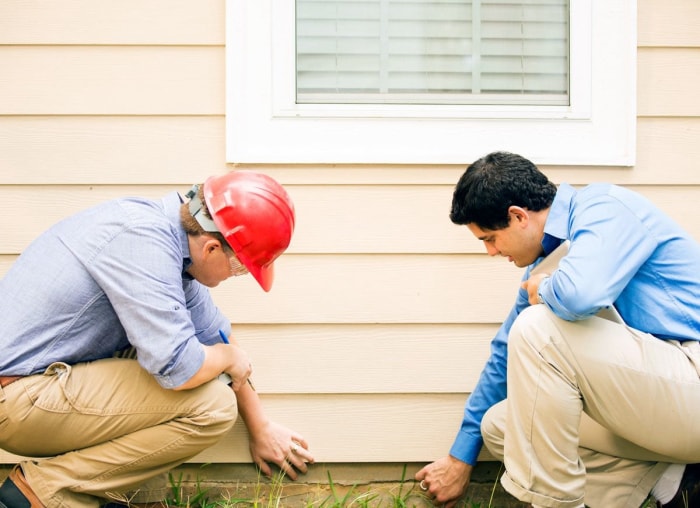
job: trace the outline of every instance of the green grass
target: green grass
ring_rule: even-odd
[[[404,465],[401,479],[393,489],[385,490],[376,487],[362,488],[357,485],[340,488],[333,480],[329,471],[327,472],[328,484],[320,493],[309,493],[306,499],[300,501],[297,493],[294,506],[304,508],[416,508],[429,505],[426,496],[418,490],[414,481],[406,478],[406,466]],[[278,473],[269,481],[260,478],[253,490],[247,497],[236,493],[232,495],[212,494],[211,489],[203,487],[202,482],[198,477],[194,486],[184,484],[182,472],[177,478],[169,473],[169,495],[163,502],[164,508],[285,508],[284,473]],[[464,501],[457,507],[462,508],[488,508],[479,503]],[[128,503],[129,499],[120,499],[121,502]]]
[[[375,484],[343,486],[338,485],[327,471],[328,483],[315,488],[310,484],[308,491],[300,491],[294,483],[286,483],[284,475],[281,471],[270,479],[259,477],[257,482],[251,487],[241,488],[232,493],[222,493],[219,488],[207,488],[198,476],[194,484],[183,481],[183,472],[176,476],[169,474],[169,494],[163,502],[163,508],[287,508],[291,506],[298,508],[424,508],[432,505],[413,479],[406,479],[407,466],[404,464],[401,479],[397,482],[392,482],[392,488]],[[477,501],[466,499],[459,502],[456,508],[495,508],[494,503],[498,481],[495,481],[488,502]],[[294,493],[290,495],[285,489],[293,489]],[[120,501],[126,504],[130,500],[121,498]],[[654,508],[652,504],[641,508]],[[502,471],[502,464],[497,479]]]

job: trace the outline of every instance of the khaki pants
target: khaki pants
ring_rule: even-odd
[[[22,462],[21,466],[30,485],[45,505],[50,508],[95,508],[106,498],[122,499],[124,493],[188,460],[215,443],[231,429],[238,414],[234,392],[222,382],[212,381],[194,389],[179,392],[162,388],[134,359],[108,359],[71,366],[60,363],[51,365],[44,374],[25,377],[0,390],[0,448],[16,454],[31,457],[52,457],[39,460]]]
[[[691,463],[700,462],[700,376],[697,367],[700,363],[697,344],[660,340],[652,336],[596,317],[576,322],[563,321],[542,305],[534,305],[521,313],[510,332],[508,349],[508,398],[487,411],[482,423],[482,433],[489,451],[504,461],[506,472],[500,480],[504,488],[519,500],[547,507],[574,507],[584,503],[593,508],[639,507],[670,462]]]

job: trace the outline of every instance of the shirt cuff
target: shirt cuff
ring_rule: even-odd
[[[460,430],[449,452],[451,456],[468,464],[474,466],[476,465],[478,456],[483,445],[483,439],[480,434],[476,435],[461,431]]]
[[[203,365],[205,356],[203,346],[196,339],[192,339],[187,342],[185,347],[178,356],[180,360],[186,358],[188,361],[178,361],[168,373],[164,374],[154,374],[155,379],[163,388],[172,389],[182,385],[195,375]]]

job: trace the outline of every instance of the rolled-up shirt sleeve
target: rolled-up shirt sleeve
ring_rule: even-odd
[[[217,328],[229,329],[229,324],[213,302],[208,290],[196,281],[184,279],[182,275],[182,252],[177,234],[166,223],[154,226],[153,222],[133,220],[125,227],[102,239],[104,243],[88,264],[87,269],[109,299],[131,345],[135,347],[139,363],[167,389],[182,385],[200,369],[204,361],[203,343],[212,343],[218,335]],[[127,203],[124,208],[129,211]]]

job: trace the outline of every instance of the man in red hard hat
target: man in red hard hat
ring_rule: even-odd
[[[208,289],[229,278],[250,272],[265,291],[271,290],[274,260],[287,249],[294,229],[294,205],[282,186],[267,175],[248,171],[235,171],[193,187],[186,202],[177,192],[158,200],[124,198],[103,203],[59,222],[32,242],[0,281],[0,315],[4,316],[0,342],[0,448],[25,457],[44,457],[19,463],[0,487],[0,508],[50,507],[93,508],[109,500],[125,500],[127,493],[193,457],[216,442],[231,429],[239,412],[248,428],[252,458],[265,474],[271,474],[270,463],[276,464],[293,480],[314,461],[303,436],[268,419],[249,380],[252,369],[249,357],[230,336],[230,322],[214,304]],[[135,355],[119,354],[130,349]]]

